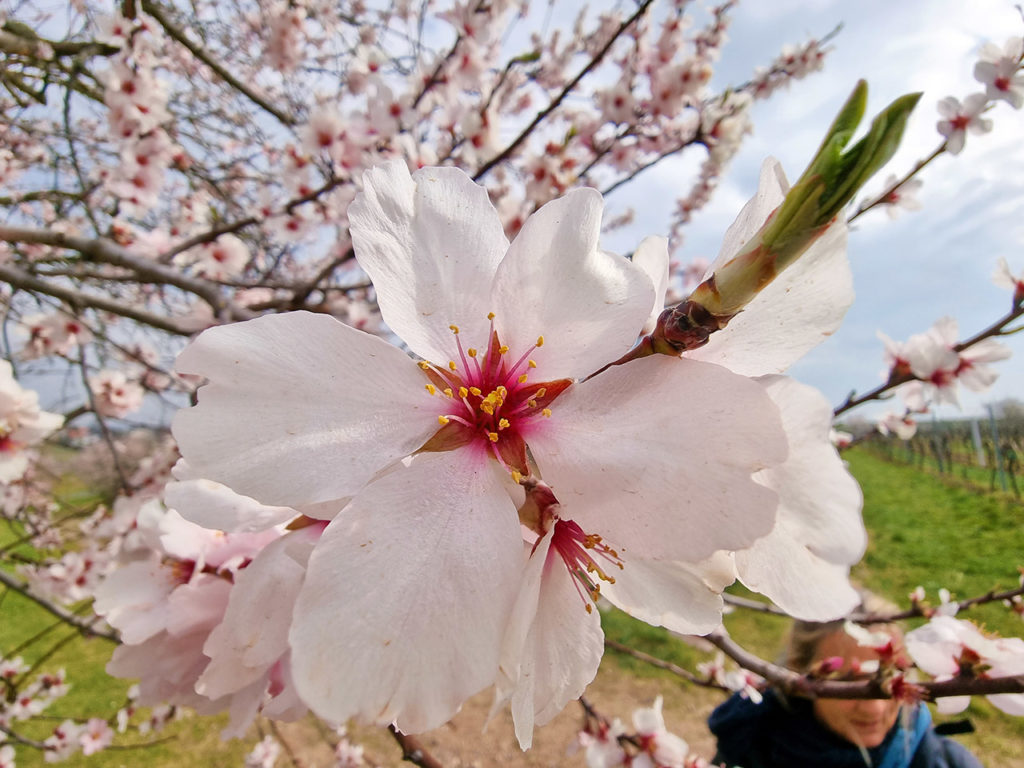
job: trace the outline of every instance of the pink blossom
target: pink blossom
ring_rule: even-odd
[[[1020,109],[1024,104],[1024,73],[1020,72],[1024,48],[1024,37],[1010,37],[1002,50],[992,42],[985,43],[980,52],[980,59],[975,66],[974,77],[986,87],[986,94],[989,99],[1003,99],[1016,109]]]
[[[645,768],[684,768],[684,762],[689,751],[687,743],[666,729],[662,711],[663,699],[658,695],[652,707],[637,709],[633,715],[633,724],[640,742],[641,753],[633,758],[630,765]]]
[[[992,277],[993,282],[1000,287],[1007,288],[1013,291],[1013,305],[1016,306],[1024,302],[1024,272],[1019,276],[1015,276],[1010,270],[1009,266],[1005,258],[1000,258]]]
[[[249,754],[245,758],[244,768],[274,768],[281,751],[281,744],[271,735],[267,735],[255,745]]]
[[[96,411],[102,416],[121,419],[142,407],[144,391],[138,383],[129,380],[123,371],[107,369],[89,378],[89,385],[93,391]]]
[[[290,635],[295,682],[304,700],[321,716],[340,722],[356,714],[411,731],[433,728],[450,718],[464,699],[495,681],[500,662],[518,700],[520,740],[591,679],[600,655],[600,632],[577,574],[592,558],[582,543],[599,540],[638,556],[626,561],[622,588],[632,601],[648,591],[690,617],[686,626],[715,626],[721,599],[680,565],[678,582],[649,580],[645,557],[689,562],[747,545],[771,528],[776,494],[749,479],[752,472],[782,460],[784,440],[774,406],[755,382],[701,362],[649,357],[579,381],[629,349],[654,305],[654,288],[643,270],[597,248],[602,200],[593,190],[578,190],[534,213],[510,246],[485,191],[456,169],[424,169],[411,178],[403,162],[370,171],[349,215],[356,258],[374,282],[383,319],[423,361],[417,365],[401,351],[324,316],[299,313],[267,317],[206,332],[179,357],[178,368],[208,377],[197,408],[180,412],[173,426],[184,456],[195,470],[265,504],[301,506],[354,496],[328,526],[310,556]],[[518,480],[540,478],[558,493],[558,515],[529,516]],[[523,514],[539,542],[524,583]],[[651,410],[650,402],[686,401],[688,408]],[[700,434],[699,461],[691,461],[694,434]],[[730,525],[707,525],[708,515]]]
[[[894,174],[888,177],[884,184],[884,188],[891,191],[885,194],[880,202],[886,206],[886,210],[890,218],[897,218],[901,210],[915,211],[920,210],[922,206],[915,196],[923,185],[923,181],[919,179],[910,179],[902,183],[897,188],[893,188],[900,179]]]
[[[90,718],[79,738],[79,742],[84,755],[88,756],[103,750],[112,743],[114,732],[105,720],[98,718]]]
[[[992,129],[992,121],[981,116],[989,103],[985,94],[976,93],[968,96],[962,105],[955,97],[947,97],[938,102],[938,110],[942,119],[937,126],[938,132],[946,138],[946,149],[952,154],[960,154],[965,144],[967,130],[977,134],[986,133]]]
[[[0,359],[0,485],[11,483],[23,477],[29,467],[29,447],[36,445],[62,425],[64,419],[61,415],[44,411],[39,408],[37,392],[23,389],[14,377],[11,363]]]
[[[905,638],[906,649],[916,665],[939,681],[960,675],[991,678],[1024,674],[1024,640],[1017,638],[1000,638],[983,635],[973,623],[939,614],[932,617],[929,623],[908,633]],[[998,709],[1013,715],[1024,715],[1024,694],[994,694],[987,697]],[[947,714],[962,711],[969,703],[969,696],[945,697],[938,702],[939,711]]]

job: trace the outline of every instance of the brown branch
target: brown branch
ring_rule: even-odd
[[[153,17],[161,26],[168,35],[189,50],[194,56],[205,64],[230,86],[241,93],[258,106],[276,118],[283,124],[290,127],[296,125],[296,120],[283,112],[258,94],[250,87],[236,78],[222,65],[200,46],[189,39],[183,30],[172,23],[159,5],[151,0],[142,0],[141,6],[144,12]]]
[[[644,652],[605,637],[604,643],[606,648],[628,655],[650,665],[669,672],[689,682],[700,686],[724,690],[730,689],[706,678],[701,677],[678,665],[650,655]]]
[[[402,759],[423,768],[443,768],[443,764],[429,753],[416,737],[401,733],[393,724],[387,728],[402,750]]]
[[[887,392],[902,384],[917,379],[911,373],[890,375],[889,380],[858,397],[852,391],[845,402],[834,410],[833,414],[835,418],[849,410],[871,400],[882,399]],[[1016,305],[1005,315],[986,328],[965,340],[954,345],[951,349],[958,353],[987,338],[1003,335],[1009,332],[1004,330],[1011,322],[1024,315],[1024,303]]]
[[[186,337],[193,335],[196,329],[179,323],[170,318],[135,308],[124,303],[102,296],[83,292],[57,285],[48,281],[40,279],[11,265],[0,265],[0,279],[20,289],[44,294],[60,299],[78,307],[89,307],[131,319],[148,326]]]
[[[707,635],[706,639],[743,667],[763,677],[783,693],[808,698],[863,699],[892,699],[892,695],[878,678],[860,681],[847,681],[815,679],[771,663],[748,651],[731,639],[725,631],[720,629]],[[994,678],[962,676],[939,682],[932,681],[913,684],[930,700],[947,697],[966,695],[988,695],[1000,693],[1024,693],[1024,674]]]
[[[946,151],[948,142],[943,141],[928,157],[918,161],[908,174],[884,191],[870,203],[862,206],[852,215],[847,219],[847,223],[850,224],[862,215],[873,208],[886,202],[888,198],[916,175],[920,171],[938,156]]]
[[[102,238],[91,239],[50,230],[40,230],[15,227],[0,226],[0,239],[8,242],[38,244],[64,248],[75,251],[94,261],[113,265],[131,270],[146,282],[171,285],[200,297],[216,311],[223,309],[223,302],[217,285],[208,281],[186,275],[177,270],[160,265],[147,258],[133,254],[112,241]]]
[[[855,614],[850,616],[850,620],[860,624],[890,623],[912,618],[927,617],[934,615],[935,609],[925,605],[915,604],[912,608],[889,614]],[[974,606],[1004,600],[1008,600],[1016,596],[1024,595],[1024,585],[1019,587],[1001,592],[990,591],[982,595],[958,601],[951,601],[951,605],[957,605],[957,612],[968,609]]]
[[[599,64],[621,35],[647,11],[653,0],[643,0],[633,15],[623,22],[591,60],[562,90],[545,108],[538,113],[535,117],[512,142],[493,158],[485,163],[472,177],[474,181],[478,181],[495,166],[509,158],[519,147],[548,116],[559,107],[568,94],[573,91],[580,81]]]
[[[34,593],[29,586],[10,575],[0,568],[0,583],[32,601],[53,615],[59,618],[67,624],[76,628],[84,635],[89,636],[101,637],[115,643],[120,643],[119,637],[112,633],[96,629],[89,623],[81,619],[65,609]]]
[[[723,593],[722,597],[725,603],[729,605],[767,614],[785,617],[789,617],[789,614],[772,604],[756,600],[745,598],[727,593]]]

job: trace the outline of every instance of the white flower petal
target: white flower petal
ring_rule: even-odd
[[[538,589],[536,609],[523,642],[516,688],[512,697],[512,711],[517,739],[524,750],[531,746],[534,727],[544,725],[561,712],[569,701],[579,697],[596,675],[604,649],[599,614],[583,599],[560,556],[549,548],[552,533],[548,533],[531,560],[527,570],[542,573],[540,580],[524,578],[524,588]]]
[[[760,292],[724,329],[713,334],[706,346],[685,353],[687,357],[721,364],[738,373],[750,376],[782,372],[837,329],[854,298],[852,275],[846,254],[847,226],[838,219],[809,249]],[[756,234],[771,212],[782,202],[788,186],[779,164],[770,158],[763,165],[758,193],[744,208],[726,235],[721,253],[705,275],[709,277],[716,267],[734,256],[743,245]]]
[[[652,331],[659,316],[664,309],[665,298],[669,280],[669,261],[668,242],[666,238],[657,236],[651,236],[644,239],[633,254],[632,263],[640,267],[649,278],[654,286],[655,296],[654,304],[643,329],[643,333],[648,333]]]
[[[862,493],[828,438],[832,417],[831,406],[817,390],[785,377],[773,376],[761,379],[780,412],[790,449],[786,462],[757,474],[756,479],[779,494],[777,524],[770,534],[734,556],[741,581],[752,589],[766,595],[793,616],[804,620],[827,621],[844,615],[857,606],[858,596],[847,580],[848,568],[862,557],[868,540],[861,516]]]
[[[450,324],[458,325],[478,346],[486,342],[491,285],[496,267],[509,246],[500,221],[484,188],[476,184],[461,170],[454,168],[426,168],[411,176],[404,162],[397,160],[368,171],[364,176],[364,189],[348,209],[351,236],[358,262],[373,281],[382,317],[389,327],[418,355],[441,364],[456,358]]]
[[[614,604],[631,615],[654,626],[662,626],[682,634],[706,634],[721,624],[723,601],[720,593],[724,585],[709,586],[700,568],[685,563],[641,558],[630,558],[626,556],[623,570],[614,573],[616,580],[614,584],[601,583],[602,594]]]
[[[378,338],[350,328],[328,316],[297,311],[210,329],[198,337],[178,358],[177,370],[207,377],[211,382],[199,390],[199,406],[177,412],[172,428],[183,455],[194,471],[268,505],[294,506],[352,496],[376,473],[420,447],[437,429],[437,407],[423,388],[427,379],[405,353]]]
[[[204,645],[203,652],[212,660],[195,686],[198,692],[213,699],[238,691],[264,676],[273,664],[289,652],[288,637],[294,604],[304,579],[306,562],[319,536],[318,528],[308,527],[288,534],[265,547],[250,564],[236,574],[223,621],[213,630]]]
[[[290,507],[265,506],[251,498],[236,493],[225,485],[203,479],[167,483],[164,496],[167,506],[175,510],[186,520],[209,529],[231,532],[253,532],[265,530],[289,521],[298,515],[297,511]]]
[[[468,448],[452,452],[421,455],[408,466],[372,482],[326,529],[310,560],[306,580],[297,602],[291,635],[294,681],[304,701],[324,719],[340,723],[357,714],[379,724],[393,723],[406,733],[434,729],[452,717],[464,700],[493,682],[498,671],[499,649],[522,573],[522,542],[517,513],[494,473],[497,465],[481,452]]]
[[[552,403],[552,416],[532,424],[527,439],[544,479],[586,533],[600,534],[621,548],[624,557],[636,556],[698,562],[717,550],[744,548],[773,528],[777,495],[752,479],[750,474],[783,461],[787,449],[777,410],[760,385],[717,366],[655,354],[611,369],[566,391]]]
[[[494,281],[493,300],[496,326],[501,340],[516,357],[529,350],[541,335],[545,345],[529,355],[538,363],[537,376],[545,380],[583,377],[625,353],[633,345],[654,303],[653,287],[647,274],[624,258],[597,249],[603,205],[601,195],[592,189],[579,189],[549,203],[530,216],[498,268]]]

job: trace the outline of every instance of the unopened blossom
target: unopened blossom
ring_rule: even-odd
[[[985,94],[976,93],[968,96],[962,105],[955,97],[947,97],[941,100],[937,106],[939,113],[942,118],[937,125],[938,132],[946,138],[946,149],[952,154],[960,154],[965,144],[967,131],[977,134],[986,133],[992,129],[992,120],[981,117],[988,103],[988,99]]]
[[[1024,104],[1024,72],[1020,71],[1024,55],[1024,37],[1010,37],[1002,49],[992,42],[985,43],[980,52],[980,59],[975,66],[974,77],[986,87],[986,96],[990,99],[1003,99],[1016,109],[1020,109]]]
[[[23,389],[13,375],[13,368],[7,360],[0,360],[0,484],[11,483],[23,477],[29,466],[28,448],[36,445],[62,425],[64,419],[61,415],[44,411],[39,408],[37,394],[34,390]]]
[[[605,559],[631,601],[652,605],[651,614],[693,613],[686,626],[715,626],[721,599],[695,574],[650,579],[646,557],[693,563],[715,552],[745,547],[772,528],[777,496],[750,475],[783,460],[787,449],[776,409],[760,385],[717,366],[656,356],[587,377],[630,349],[655,302],[654,288],[643,270],[597,247],[602,203],[594,190],[579,190],[538,210],[510,245],[484,190],[455,168],[424,169],[411,177],[403,161],[370,171],[349,215],[356,258],[374,283],[382,318],[420,359],[325,316],[298,312],[208,330],[179,356],[178,369],[207,377],[196,408],[180,412],[173,427],[185,459],[194,470],[264,504],[300,507],[343,499],[313,550],[290,632],[293,674],[302,698],[321,716],[336,722],[357,715],[413,732],[440,726],[471,695],[496,681],[500,661],[520,705],[521,734],[555,713],[593,677],[601,646],[588,569]],[[555,489],[558,504],[529,505],[519,483]],[[522,522],[539,549],[531,555]],[[672,401],[687,407],[651,408]]]
[[[917,666],[938,680],[945,680],[962,675],[971,677],[994,678],[1024,674],[1024,641],[1020,638],[1002,638],[986,636],[972,623],[938,613],[928,623],[910,632],[905,637],[906,649]],[[1019,716],[1024,715],[1024,694],[992,694],[987,697],[992,704],[1006,713]],[[969,696],[944,697],[937,702],[939,711],[948,714],[962,711],[969,703]]]

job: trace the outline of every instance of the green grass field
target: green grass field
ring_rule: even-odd
[[[846,456],[865,493],[864,517],[871,536],[868,552],[853,574],[860,583],[904,606],[911,589],[922,584],[934,603],[938,587],[948,587],[957,598],[1015,586],[1024,556],[1020,549],[1022,505],[1008,496],[983,494],[945,484],[910,467],[890,463],[866,451],[854,449]],[[113,714],[125,699],[126,682],[109,679],[102,670],[112,646],[106,640],[73,638],[67,627],[51,628],[43,640],[20,652],[30,661],[57,646],[42,669],[66,668],[73,692],[56,704],[28,735],[39,738],[66,717],[81,717],[100,711]],[[157,768],[182,765],[240,766],[252,742],[221,742],[217,736],[226,719],[192,717],[176,721],[158,735],[120,737],[120,744],[159,743],[144,749],[112,749],[90,758],[76,756],[63,765],[108,768],[143,764]],[[1024,722],[999,713],[986,702],[975,700],[968,713],[979,731],[961,739],[989,765],[1009,765],[1024,741]],[[604,616],[605,633],[611,638],[689,668],[704,657],[685,642],[613,610]],[[0,605],[0,654],[7,654],[54,623],[50,616],[17,594],[7,593]],[[725,622],[734,638],[752,650],[773,659],[782,642],[787,626],[783,619],[736,610]],[[968,616],[991,630],[1006,635],[1021,635],[1024,623],[1000,604],[970,610]],[[669,677],[668,673],[619,654],[610,654],[617,664],[636,675]],[[43,765],[41,758],[24,749],[18,766]],[[8,529],[0,529],[0,547],[16,533]],[[67,493],[82,501],[82,489],[65,488]]]

